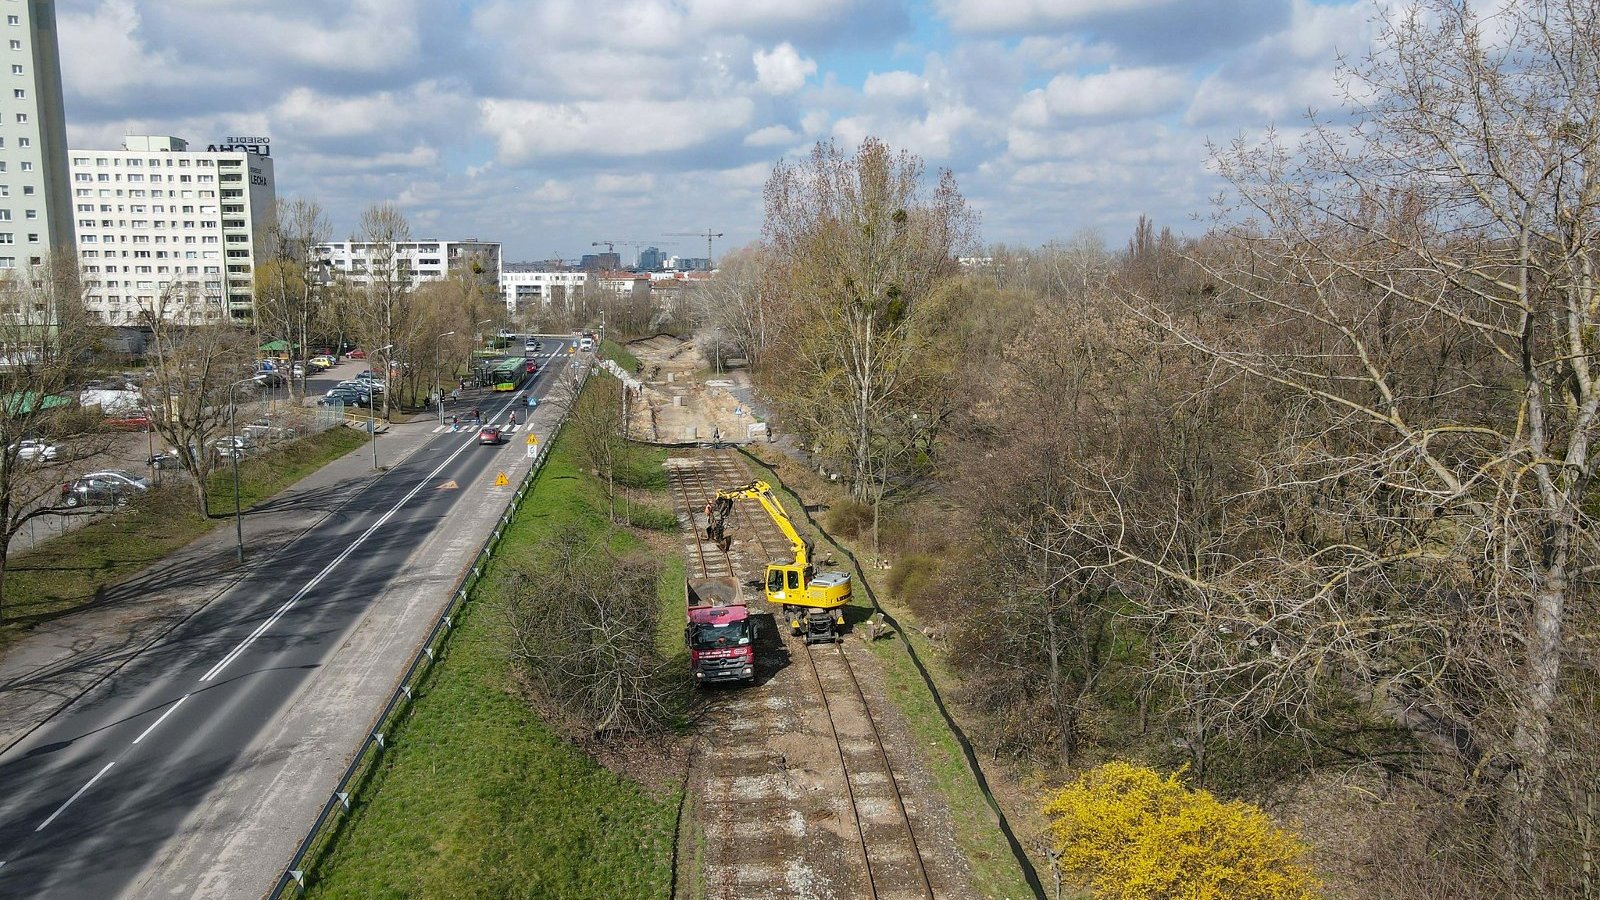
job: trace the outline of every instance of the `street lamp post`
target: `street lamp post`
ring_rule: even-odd
[[[457,332],[451,331],[439,335],[439,341],[436,345],[436,358],[435,362],[436,388],[435,393],[439,422],[442,427],[444,423],[443,406],[442,381],[439,375],[441,349],[443,339],[453,335]]]
[[[244,548],[242,536],[242,511],[239,468],[240,448],[236,420],[236,396],[234,392],[237,387],[244,384],[256,384],[255,378],[239,380],[229,386],[229,397],[230,439],[229,454],[232,461],[234,498],[235,503],[236,545],[236,557],[241,564],[244,560]]]
[[[373,468],[375,472],[379,470],[376,423],[376,392],[369,386],[369,426],[373,455]],[[369,359],[380,353],[390,350],[394,345],[390,344],[369,352]],[[385,380],[384,391],[388,390],[387,377],[391,367],[386,356],[384,368]],[[373,379],[376,380],[376,372]]]

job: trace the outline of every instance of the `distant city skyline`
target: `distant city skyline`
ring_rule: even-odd
[[[1032,246],[1091,227],[1117,247],[1143,213],[1182,232],[1195,232],[1218,183],[1206,168],[1206,145],[1274,126],[1293,133],[1307,108],[1336,108],[1335,55],[1364,55],[1379,7],[1369,2],[1116,0],[822,0],[808,5],[766,0],[636,0],[630,3],[354,0],[336,12],[313,0],[234,5],[195,0],[57,0],[68,140],[71,148],[117,147],[123,134],[184,134],[200,147],[236,136],[270,136],[280,195],[314,198],[325,205],[339,239],[352,235],[362,207],[397,202],[418,236],[501,241],[508,259],[580,258],[598,240],[658,247],[664,255],[704,256],[705,242],[669,234],[710,230],[723,233],[715,257],[760,237],[762,185],[777,158],[796,158],[830,137],[849,147],[870,134],[923,156],[931,171],[949,167],[981,217],[985,242]]]

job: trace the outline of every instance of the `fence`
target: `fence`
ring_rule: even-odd
[[[565,410],[546,440],[539,445],[539,451],[493,530],[453,588],[449,604],[429,632],[390,697],[304,839],[267,897],[280,898],[296,895],[306,887],[306,875],[336,833],[338,825],[386,749],[385,737],[401,724],[415,697],[415,693],[447,642],[457,619],[484,574],[487,564],[536,479],[568,416]],[[587,381],[589,370],[585,368],[579,390]]]

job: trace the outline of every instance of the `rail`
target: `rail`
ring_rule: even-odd
[[[550,449],[568,418],[566,410],[544,442],[495,527],[452,589],[450,602],[430,630],[367,735],[282,874],[265,897],[271,900],[297,895],[305,890],[308,873],[328,846],[356,797],[386,750],[386,737],[400,724],[415,698],[417,691],[450,638],[457,618],[470,598],[511,521],[540,474]],[[579,391],[586,385],[591,369],[585,366]]]

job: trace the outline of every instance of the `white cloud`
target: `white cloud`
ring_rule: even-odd
[[[1074,0],[1068,3],[1057,0],[936,0],[935,6],[959,31],[1022,32],[1081,24],[1107,14],[1156,9],[1181,5],[1183,0]]]
[[[480,102],[483,128],[496,143],[501,161],[510,166],[541,158],[580,155],[592,158],[629,157],[683,150],[717,141],[726,133],[748,126],[754,113],[753,103],[746,97],[717,100],[689,100],[654,102],[641,100],[585,101],[563,104],[507,99],[487,99]]]
[[[762,128],[747,135],[743,140],[744,145],[755,147],[785,146],[791,144],[799,139],[799,135],[787,126],[777,124]]]
[[[772,94],[791,94],[803,87],[808,77],[816,73],[818,65],[814,60],[800,55],[791,44],[783,42],[770,51],[756,50],[753,56],[758,86]]]
[[[594,188],[596,192],[609,195],[629,195],[654,191],[656,184],[655,176],[647,172],[637,174],[602,174],[595,177]]]
[[[1043,91],[1044,109],[1053,117],[1089,119],[1131,119],[1160,114],[1178,107],[1192,95],[1194,89],[1186,73],[1170,69],[1135,68],[1119,69],[1088,75],[1059,75],[1052,79]]]
[[[927,83],[922,77],[907,71],[893,71],[882,73],[870,73],[864,81],[862,92],[867,98],[895,101],[903,101],[921,97],[927,88]]]

